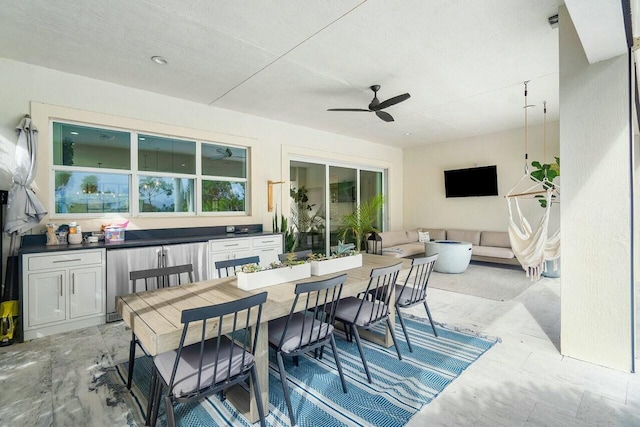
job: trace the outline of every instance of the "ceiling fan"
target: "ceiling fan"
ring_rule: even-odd
[[[209,157],[210,160],[218,160],[231,157],[233,153],[229,147],[225,148],[216,148],[216,151],[220,154],[216,156]]]
[[[363,112],[375,112],[379,118],[386,122],[393,122],[394,118],[388,113],[381,110],[397,104],[410,98],[410,94],[407,93],[390,98],[382,102],[379,101],[377,97],[377,93],[380,88],[380,85],[373,85],[369,87],[374,92],[374,96],[367,109],[351,108],[343,108],[329,109],[326,111],[340,111]]]

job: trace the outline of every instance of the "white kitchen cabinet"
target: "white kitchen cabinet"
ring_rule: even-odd
[[[253,254],[260,256],[260,263],[263,267],[273,262],[277,262],[279,260],[278,255],[283,253],[282,235],[273,235],[269,236],[252,238]]]
[[[265,266],[278,260],[278,255],[282,253],[282,235],[277,234],[273,235],[260,237],[237,237],[226,239],[209,240],[209,247],[210,273],[209,277],[214,278],[218,277],[214,262],[242,258],[252,256],[260,256],[260,265]]]
[[[69,301],[70,305],[69,316],[72,319],[87,316],[104,314],[104,269],[100,266],[88,267],[69,270]]]
[[[53,334],[105,323],[105,249],[98,250],[86,250],[64,251],[42,254],[28,254],[23,256],[23,281],[24,339],[28,340]]]
[[[33,327],[59,321],[64,321],[66,318],[66,300],[64,296],[64,289],[66,285],[66,272],[62,270],[39,273],[33,273],[28,275],[25,296],[27,295],[25,311],[26,326]]]

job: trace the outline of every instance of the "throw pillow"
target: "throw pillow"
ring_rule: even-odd
[[[419,242],[426,242],[430,241],[430,239],[429,232],[420,231],[418,232]]]

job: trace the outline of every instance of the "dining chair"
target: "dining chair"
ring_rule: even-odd
[[[259,264],[260,260],[260,256],[252,256],[250,257],[240,258],[220,261],[216,261],[214,265],[217,270],[218,277],[221,278],[226,277],[235,276],[238,267],[249,264]]]
[[[280,254],[279,253],[278,257],[281,262],[286,261],[289,257],[293,255],[293,259],[296,260],[305,260],[312,252],[312,250],[303,250],[301,251],[291,252]]]
[[[205,307],[183,310],[181,316],[181,322],[184,326],[178,348],[158,355],[154,357],[149,400],[147,410],[149,425],[155,426],[157,419],[160,403],[164,401],[167,425],[171,427],[175,426],[174,403],[186,403],[202,399],[225,390],[250,378],[252,382],[261,426],[265,426],[265,416],[254,358],[263,304],[267,297],[267,291],[241,299]],[[200,341],[186,346],[185,341],[190,324],[195,322],[201,322],[193,327],[200,332]],[[231,330],[223,334],[223,325],[231,324]],[[214,333],[214,338],[205,339],[207,335]],[[253,334],[249,331],[252,327],[256,330]],[[163,387],[166,391],[163,398]]]
[[[365,291],[356,297],[348,297],[341,300],[335,312],[335,320],[344,323],[346,337],[351,341],[351,336],[355,337],[356,341],[368,382],[373,383],[358,333],[358,328],[368,330],[382,322],[386,322],[400,361],[402,358],[395,335],[394,329],[389,317],[389,307],[392,291],[391,287],[395,285],[399,272],[403,265],[402,262],[388,267],[372,269],[369,282]],[[368,295],[374,296],[370,301]]]
[[[316,353],[326,345],[331,345],[342,386],[343,392],[347,394],[347,388],[338,354],[333,332],[334,328],[333,323],[347,275],[345,274],[333,278],[319,281],[297,284],[295,290],[295,297],[289,315],[269,322],[269,344],[275,350],[283,389],[291,425],[296,425],[296,418],[293,411],[287,381],[287,376],[284,366],[283,357],[287,356],[295,358],[312,350]],[[299,302],[304,305],[304,309],[300,311]]]
[[[132,271],[129,274],[132,286],[132,293],[138,292],[137,285],[138,280],[144,280],[144,290],[148,292],[150,281],[155,282],[153,290],[169,286],[171,281],[178,285],[185,283],[193,283],[193,268],[192,264],[185,264],[183,265],[160,268]],[[135,359],[135,347],[137,343],[143,351],[148,354],[142,346],[136,336],[134,330],[132,330],[132,336],[130,344],[130,348],[127,383],[127,389],[131,388]],[[186,275],[186,280],[182,277]]]
[[[430,256],[413,259],[409,274],[403,284],[395,284],[395,302],[396,312],[400,321],[407,343],[410,352],[413,352],[406,326],[400,309],[409,308],[419,304],[423,304],[433,331],[434,335],[438,336],[426,299],[428,282],[435,263],[438,257],[438,253]]]

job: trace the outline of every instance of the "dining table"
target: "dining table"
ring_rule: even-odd
[[[262,400],[266,413],[269,407],[269,361],[268,322],[289,314],[295,298],[294,291],[296,284],[326,279],[343,274],[348,275],[342,291],[342,298],[357,295],[366,290],[372,269],[403,263],[403,269],[409,269],[412,260],[364,253],[362,266],[337,273],[321,276],[314,276],[293,282],[288,282],[249,291],[238,289],[236,276],[213,279],[119,296],[116,300],[117,311],[125,323],[135,334],[142,346],[149,355],[153,356],[178,348],[183,328],[181,321],[181,314],[183,310],[213,305],[236,300],[255,294],[268,291],[267,299],[263,306],[254,356],[261,392]],[[251,423],[258,421],[259,417],[253,390],[247,395],[246,391],[238,387],[226,393],[229,400]],[[374,340],[387,347],[394,345],[388,330],[382,335],[362,330],[361,337]],[[199,334],[187,334],[185,345],[197,342],[202,338]],[[393,327],[395,318],[393,304],[390,308],[390,317]],[[296,307],[296,311],[305,309],[302,301]],[[222,334],[230,332],[225,329],[223,320]],[[211,328],[211,337],[215,336],[214,328]],[[231,328],[230,322],[226,322],[227,328]],[[252,331],[256,329],[253,324]]]

